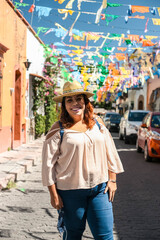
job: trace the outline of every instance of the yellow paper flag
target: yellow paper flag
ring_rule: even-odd
[[[153,24],[156,25],[160,25],[160,19],[152,18]]]
[[[160,8],[157,8],[159,15],[160,17]]]

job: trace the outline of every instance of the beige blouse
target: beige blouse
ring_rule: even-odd
[[[108,170],[116,173],[120,173],[124,171],[122,164],[119,157],[112,138],[108,130],[101,124],[101,128],[100,131],[96,123],[90,131],[89,129],[85,132],[79,132],[74,130],[68,129],[64,129],[64,133],[62,142],[60,145],[60,128],[53,130],[53,135],[44,141],[42,155],[42,182],[44,186],[49,186],[56,183],[57,188],[62,190],[91,188],[95,186],[100,183],[108,181]]]

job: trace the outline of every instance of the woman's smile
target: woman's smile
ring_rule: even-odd
[[[80,108],[82,107],[75,107],[70,109],[73,110],[71,111],[77,112],[82,109]]]

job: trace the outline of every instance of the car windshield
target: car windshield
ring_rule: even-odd
[[[117,114],[113,115],[111,115],[110,119],[113,120],[120,120],[121,118],[121,116]]]
[[[156,128],[160,128],[160,115],[153,115],[152,118],[151,123],[151,127]]]
[[[106,118],[111,118],[109,117],[113,116],[118,114],[111,113],[107,113],[106,116]]]
[[[131,121],[142,121],[144,117],[145,117],[148,112],[130,112],[129,115],[128,120]]]

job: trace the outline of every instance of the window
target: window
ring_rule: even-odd
[[[151,123],[151,127],[156,128],[160,128],[160,115],[153,115],[152,118]]]
[[[113,120],[120,120],[121,118],[122,117],[118,114],[113,114],[115,115],[111,115],[110,119]]]
[[[128,120],[131,121],[136,121],[134,122],[139,121],[141,122],[148,112],[130,112],[129,115]]]

